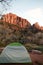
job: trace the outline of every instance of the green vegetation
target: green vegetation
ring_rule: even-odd
[[[32,49],[37,50],[38,50],[43,52],[43,45],[40,45],[28,43],[24,45],[26,46],[24,47],[26,47],[28,51],[30,50],[34,50]]]

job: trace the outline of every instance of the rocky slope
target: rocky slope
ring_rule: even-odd
[[[23,44],[30,43],[32,43],[35,44],[33,43],[37,44],[41,44],[42,46],[43,42],[43,31],[40,30],[40,26],[36,23],[33,25],[30,24],[27,20],[20,17],[14,14],[8,13],[10,14],[3,15],[0,21],[0,46],[5,46],[10,43],[13,42],[21,42]]]

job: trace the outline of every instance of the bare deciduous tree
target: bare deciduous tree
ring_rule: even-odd
[[[0,6],[1,4],[0,9],[0,18],[2,16],[3,12],[7,10],[9,7],[10,9],[10,3],[14,0],[0,0]]]

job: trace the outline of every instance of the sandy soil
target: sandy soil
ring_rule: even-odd
[[[43,54],[36,54],[31,52],[30,54],[31,60],[32,58],[33,65],[43,65]]]

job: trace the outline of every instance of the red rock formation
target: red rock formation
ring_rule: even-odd
[[[10,23],[16,25],[15,28],[19,27],[19,28],[23,28],[30,27],[31,26],[30,22],[27,21],[27,20],[20,17],[14,14],[10,13],[9,14],[3,15],[1,19],[3,20],[0,20],[1,21]],[[41,25],[40,27],[37,21],[35,24],[33,24],[36,29],[43,31],[43,27]],[[17,26],[18,27],[16,27],[16,26]]]
[[[36,24],[33,24],[36,29],[43,31],[43,27],[38,24],[38,22],[34,23]]]
[[[41,26],[41,30],[43,30],[43,26]]]
[[[25,28],[31,25],[27,20],[20,17],[14,14],[10,13],[2,16],[3,22],[8,22],[15,25],[19,26],[21,28]]]

